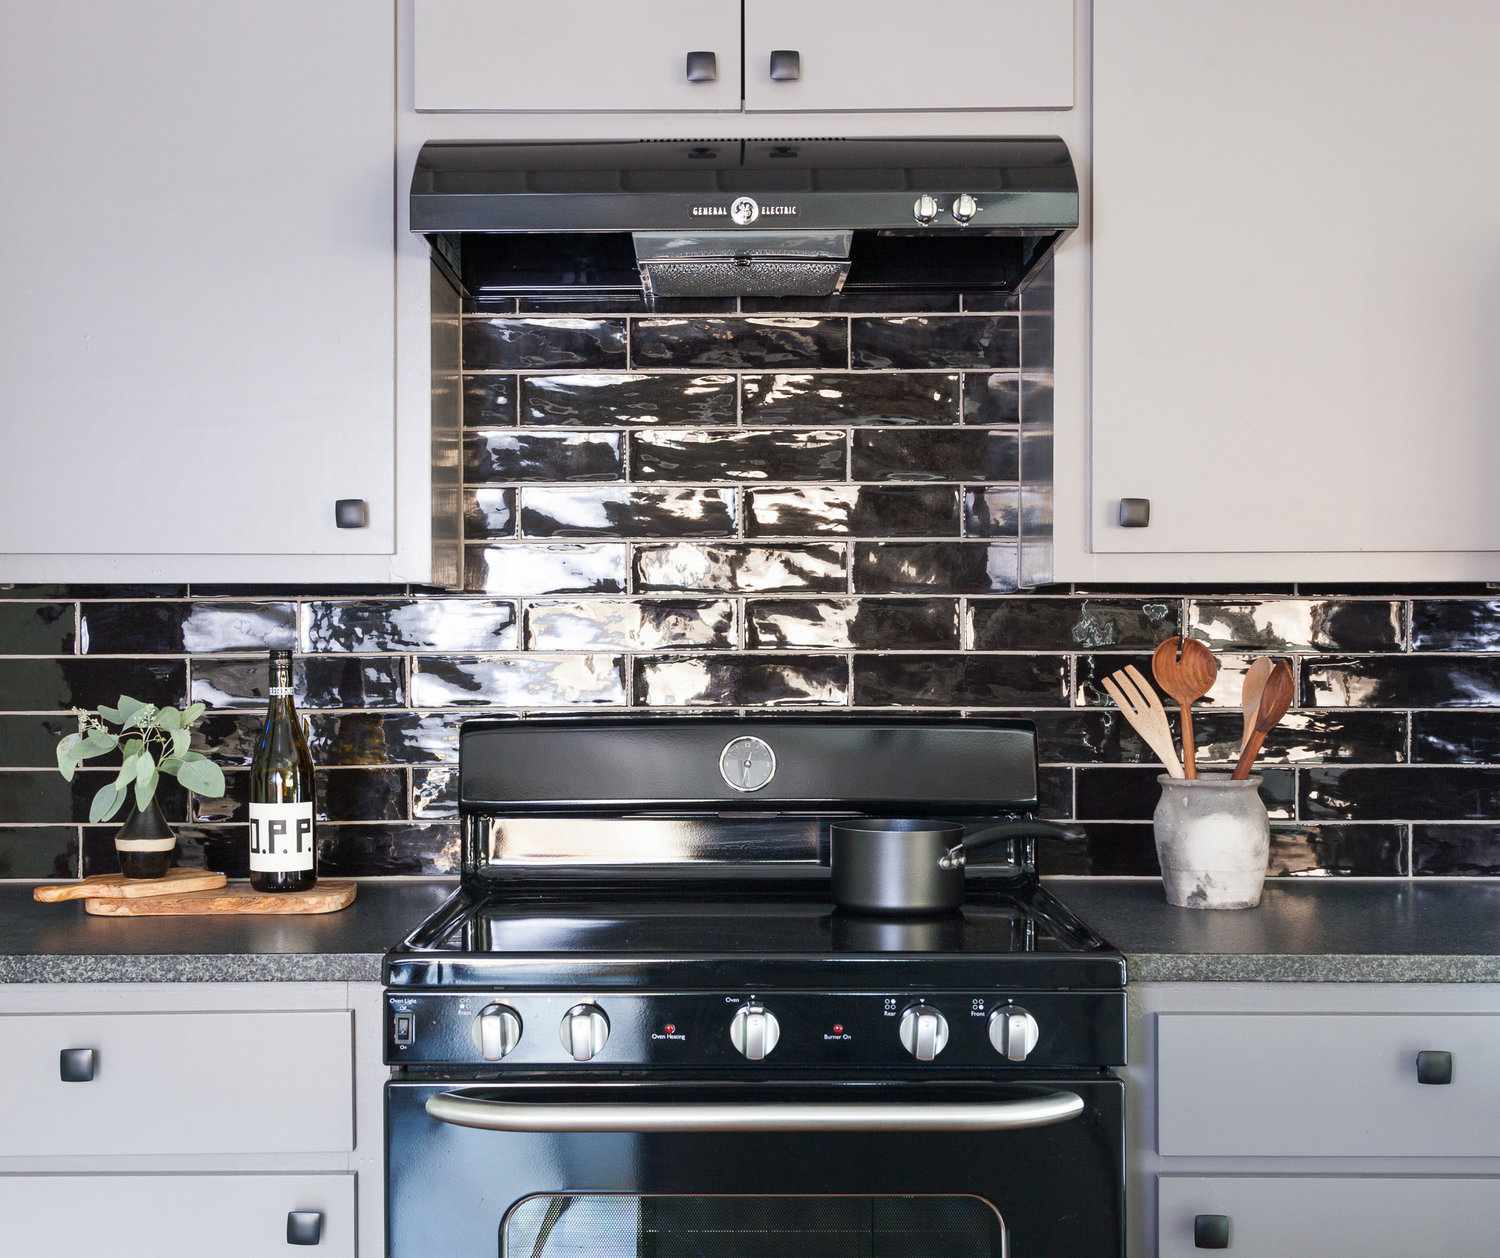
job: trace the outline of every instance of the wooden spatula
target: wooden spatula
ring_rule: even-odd
[[[1274,660],[1264,656],[1256,659],[1244,676],[1242,686],[1243,731],[1240,746],[1241,751],[1247,746],[1253,731],[1265,683],[1274,667]]]
[[[1181,711],[1184,773],[1189,780],[1197,777],[1191,707],[1212,688],[1219,669],[1218,661],[1204,644],[1194,639],[1176,636],[1165,639],[1153,653],[1152,667],[1156,682],[1179,706]]]
[[[1262,691],[1253,730],[1231,776],[1235,780],[1246,779],[1267,735],[1281,720],[1292,702],[1294,689],[1291,667],[1286,661],[1280,661],[1273,667]]]
[[[1176,753],[1166,712],[1154,690],[1137,668],[1131,665],[1102,679],[1102,685],[1125,718],[1157,756],[1171,777],[1183,778],[1184,772]]]

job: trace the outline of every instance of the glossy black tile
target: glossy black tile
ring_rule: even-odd
[[[839,543],[775,546],[684,543],[639,545],[635,549],[635,590],[643,592],[717,592],[772,593],[782,592],[839,593],[846,591],[847,547]]]
[[[746,645],[754,649],[784,649],[789,648],[927,650],[958,648],[958,603],[952,599],[892,599],[866,598],[814,599],[749,600],[746,605]]]
[[[410,808],[407,774],[403,768],[320,768],[315,772],[315,793],[318,821],[375,820],[406,820]],[[226,791],[222,798],[211,800],[193,797],[190,802],[192,820],[199,823],[248,822],[250,775],[247,771],[232,770],[226,774]]]
[[[466,547],[465,562],[465,589],[472,592],[512,595],[563,593],[621,593],[625,590],[627,570],[626,547],[622,544],[537,544]]]
[[[787,536],[934,537],[957,536],[959,528],[958,489],[950,486],[817,485],[804,487],[752,489],[746,491],[746,533],[751,536]]]
[[[1020,310],[1022,303],[1022,295],[1013,291],[988,290],[964,291],[961,302],[962,310],[967,313],[1013,312]]]
[[[743,706],[827,706],[848,703],[848,664],[842,656],[731,656],[717,655],[638,658],[634,661],[634,689],[637,702],[651,707]]]
[[[578,373],[563,375],[531,375],[522,378],[521,422],[532,425],[581,425],[604,426],[670,424],[698,427],[735,424],[736,416],[735,377],[724,374],[686,375],[647,375],[636,373]]]
[[[624,663],[620,657],[606,654],[578,654],[552,657],[519,655],[490,657],[462,656],[419,656],[413,660],[412,701],[416,707],[495,706],[518,708],[543,708],[624,704],[626,697]]]
[[[516,490],[512,488],[485,487],[465,490],[463,496],[463,525],[465,538],[471,541],[514,536],[516,529]]]
[[[738,516],[736,492],[729,488],[693,489],[660,489],[640,487],[613,486],[595,489],[529,488],[524,491],[521,504],[521,535],[529,537],[726,537],[735,535]]]
[[[1016,424],[1021,418],[1021,376],[1015,372],[970,372],[963,376],[963,422],[976,425]]]
[[[450,875],[459,872],[461,842],[458,823],[437,821],[387,824],[351,824],[322,826],[318,831],[319,871],[325,877],[385,875]]]
[[[1418,600],[1412,606],[1412,644],[1415,651],[1489,652],[1500,651],[1500,601]]]
[[[1081,767],[1076,770],[1076,816],[1084,821],[1150,821],[1160,797],[1159,777],[1165,772],[1158,764],[1126,767]],[[1297,800],[1295,771],[1285,768],[1268,768],[1259,774],[1262,779],[1260,793],[1273,820],[1287,820],[1293,818]]]
[[[1082,875],[1125,877],[1154,877],[1160,874],[1153,828],[1150,824],[1093,823],[1085,826],[1086,840],[1078,841],[1044,838],[1037,842],[1037,859],[1039,871],[1045,876]]]
[[[1019,319],[1012,314],[949,317],[945,316],[920,316],[883,318],[856,318],[852,320],[852,366],[866,368],[1020,368]]]
[[[415,819],[426,820],[454,817],[458,816],[458,798],[459,772],[457,766],[445,766],[437,768],[425,769],[414,771],[412,785],[412,814]]]
[[[1020,713],[1016,715],[1032,722],[1037,730],[1039,762],[1056,764],[1119,763],[1154,763],[1154,755],[1117,710],[1101,710],[1040,711]]]
[[[70,879],[78,876],[80,857],[79,829],[72,826],[0,826],[0,879]]]
[[[470,375],[463,377],[463,422],[466,427],[495,427],[515,424],[517,417],[517,397],[516,378],[508,375]]]
[[[1117,600],[1029,598],[972,601],[968,610],[968,643],[975,650],[1024,650],[1151,651],[1159,641],[1178,632],[1179,604],[1174,600]]]
[[[854,481],[975,481],[998,482],[1017,481],[1019,474],[1019,439],[1012,433],[960,428],[919,430],[894,428],[856,430],[852,435],[851,470]]]
[[[1412,759],[1418,763],[1449,764],[1500,764],[1500,712],[1436,711],[1412,712]]]
[[[234,877],[246,877],[248,873],[248,828],[244,826],[206,826],[174,824],[177,841],[173,864],[185,868],[207,868]],[[117,823],[109,826],[87,825],[81,827],[82,842],[80,872],[85,877],[119,872],[118,858],[113,845],[113,836],[118,827]]]
[[[1500,768],[1397,767],[1308,768],[1301,773],[1301,815],[1306,819],[1371,820],[1488,820],[1500,815]]]
[[[956,424],[959,414],[959,386],[957,374],[929,374],[845,373],[746,375],[742,384],[743,422],[748,425],[829,424]]]
[[[761,316],[739,319],[713,318],[636,319],[631,328],[633,364],[642,367],[659,367],[747,369],[780,367],[809,369],[848,366],[848,327],[846,319],[834,318]]]
[[[187,686],[187,663],[180,660],[76,658],[54,659],[0,658],[0,711],[56,711],[115,703],[122,694],[129,694],[145,702],[160,704],[182,704]]]
[[[460,715],[439,712],[405,712],[395,713],[353,712],[312,715],[310,747],[316,763],[327,765],[419,764],[457,761]],[[247,749],[244,763],[249,763],[254,745]]]
[[[0,602],[0,655],[33,655],[70,654],[74,651],[75,631],[75,609],[71,603],[42,603]]]
[[[1404,649],[1403,605],[1395,601],[1344,601],[1293,599],[1251,601],[1191,600],[1187,606],[1188,632],[1216,650],[1394,652]]]
[[[516,605],[508,601],[466,598],[427,598],[380,601],[320,601],[303,604],[300,610],[300,649],[309,653],[330,652],[382,653],[421,650],[458,651],[494,651],[514,649],[518,640]]]
[[[528,649],[545,651],[602,650],[647,651],[693,649],[733,649],[737,644],[736,605],[728,599],[697,600],[687,599],[593,599],[589,600],[547,600],[526,603],[526,644]]]
[[[1071,768],[1051,767],[1041,767],[1037,773],[1038,815],[1049,820],[1068,820],[1072,819],[1074,790],[1073,781],[1074,772]]]
[[[621,369],[627,366],[624,319],[566,318],[465,318],[463,325],[463,364],[468,371],[533,369],[540,370],[600,370]]]
[[[1258,762],[1296,764],[1334,763],[1399,764],[1407,761],[1407,713],[1401,712],[1351,709],[1347,710],[1292,710],[1266,739]],[[1237,761],[1244,723],[1240,712],[1205,710],[1195,714],[1194,725],[1198,759],[1207,766],[1230,767]]]
[[[713,482],[717,481],[834,480],[843,478],[846,460],[846,434],[840,430],[692,432],[660,430],[636,433],[631,442],[631,476],[638,480]]]
[[[468,430],[464,437],[464,476],[466,483],[543,481],[548,482],[621,480],[624,466],[623,435],[615,433],[547,433],[494,430]]]
[[[989,538],[1015,538],[1020,536],[1021,508],[1021,492],[1018,486],[971,488],[964,491],[963,528],[965,536]],[[1037,530],[1034,525],[1030,532],[1034,534]]]
[[[90,603],[81,605],[80,648],[84,654],[202,654],[255,651],[273,648],[292,649],[296,643],[296,618],[294,605],[284,602],[255,603],[165,601],[150,603]]]
[[[391,708],[403,706],[405,697],[403,658],[396,656],[350,656],[298,657],[293,664],[294,701],[299,708]],[[263,657],[249,660],[194,660],[192,669],[191,698],[213,709],[264,709],[267,701],[267,666]]]
[[[55,751],[57,742],[63,737],[77,731],[77,721],[71,713],[61,713],[53,715],[0,715],[0,766],[13,767],[51,768],[56,764]]]
[[[958,313],[961,308],[960,295],[952,291],[917,291],[892,293],[852,290],[825,297],[789,298],[782,297],[770,298],[745,297],[740,299],[740,310],[747,314],[795,313],[799,314],[898,313]]]
[[[1067,660],[1063,656],[949,655],[861,655],[854,658],[854,703],[859,706],[1014,707],[1062,707],[1067,705]]]
[[[1302,703],[1323,707],[1359,706],[1397,708],[1438,707],[1500,707],[1500,658],[1473,656],[1386,656],[1345,659],[1305,659],[1300,663]]]
[[[107,757],[105,767],[84,769],[77,772],[71,782],[64,781],[54,768],[49,771],[14,770],[0,773],[0,815],[9,823],[79,823],[87,820],[92,799],[99,790],[112,782],[118,769],[118,758]],[[159,783],[157,799],[167,820],[175,822],[186,818],[186,793],[170,778]],[[125,820],[124,809],[114,821],[116,829]]]
[[[861,593],[914,593],[991,594],[1016,590],[1019,580],[1019,553],[1014,544],[969,542],[892,542],[855,544],[854,591]]]
[[[1413,873],[1419,876],[1472,876],[1493,877],[1500,876],[1500,826],[1459,824],[1437,825],[1416,824],[1411,829]]]
[[[1404,826],[1363,824],[1345,825],[1297,825],[1273,827],[1267,873],[1272,877],[1316,877],[1339,876],[1372,877],[1400,877],[1406,874],[1406,832]]]

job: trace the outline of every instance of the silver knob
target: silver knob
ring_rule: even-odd
[[[730,1024],[730,1037],[734,1048],[750,1061],[761,1061],[774,1050],[779,1039],[779,1023],[775,1016],[761,1005],[748,1002],[737,1010]]]
[[[940,208],[936,199],[931,194],[921,194],[914,203],[913,212],[916,221],[923,224],[931,223],[937,216]]]
[[[957,196],[952,203],[951,212],[953,219],[960,224],[966,224],[971,221],[978,211],[979,206],[976,200],[972,195],[965,193]]]
[[[931,1061],[943,1051],[948,1039],[948,1023],[942,1014],[930,1006],[919,1004],[907,1009],[901,1016],[899,1034],[902,1046],[919,1061]]]
[[[488,1061],[499,1061],[511,1053],[520,1041],[522,1030],[521,1019],[514,1009],[504,1004],[492,1003],[483,1008],[475,1018],[473,1027],[474,1037],[483,1058]]]
[[[1021,1062],[1027,1058],[1038,1042],[1040,1031],[1037,1021],[1031,1013],[1020,1006],[1006,1005],[995,1009],[989,1017],[989,1037],[993,1047],[1010,1061]]]
[[[589,1003],[575,1005],[564,1016],[561,1026],[561,1040],[565,1049],[575,1061],[589,1061],[601,1051],[609,1038],[610,1026],[608,1018],[599,1006]]]

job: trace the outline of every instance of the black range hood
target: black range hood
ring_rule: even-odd
[[[829,297],[842,292],[1019,291],[1078,220],[1078,184],[1067,146],[1058,138],[924,139],[711,140],[520,143],[428,142],[419,153],[411,189],[410,228],[426,235],[472,297],[530,295],[672,298]]]

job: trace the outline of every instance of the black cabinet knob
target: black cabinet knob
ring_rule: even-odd
[[[367,500],[351,499],[336,500],[335,507],[336,526],[342,529],[363,528],[369,525],[369,508]]]
[[[1418,1083],[1426,1085],[1450,1085],[1453,1080],[1453,1056],[1451,1052],[1441,1051],[1425,1050],[1418,1052],[1416,1062]]]
[[[718,76],[716,54],[711,51],[689,51],[686,55],[686,77],[688,82],[693,83],[716,81]]]
[[[1228,1215],[1205,1214],[1194,1216],[1194,1243],[1196,1249],[1230,1249],[1231,1221]]]
[[[1150,500],[1145,498],[1121,498],[1119,505],[1118,523],[1121,528],[1143,528],[1149,526],[1151,506]]]
[[[290,1211],[287,1216],[286,1241],[288,1245],[313,1246],[320,1245],[323,1216],[320,1211]]]
[[[769,74],[772,81],[794,81],[800,79],[800,51],[783,49],[770,51]]]
[[[92,1081],[95,1076],[97,1059],[96,1050],[89,1048],[62,1049],[59,1054],[60,1079],[64,1082],[71,1083]]]

